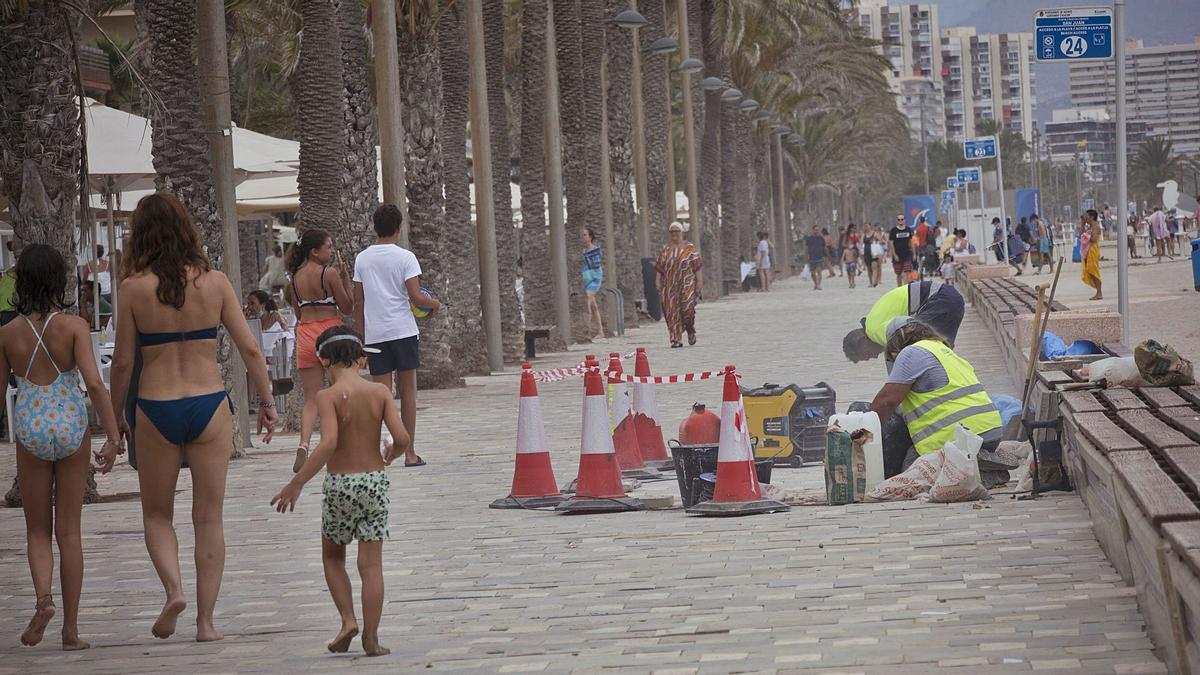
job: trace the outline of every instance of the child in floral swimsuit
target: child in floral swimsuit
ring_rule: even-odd
[[[367,656],[381,656],[391,652],[377,641],[383,603],[382,543],[388,536],[389,481],[383,469],[404,453],[410,441],[387,386],[364,380],[358,372],[366,366],[366,349],[357,333],[342,325],[326,329],[316,340],[317,354],[332,384],[317,394],[322,440],[290,482],[270,501],[280,513],[293,510],[304,485],[325,465],[329,469],[323,484],[322,527],[322,553],[329,589],[342,621],[341,630],[327,646],[330,652],[345,652],[358,632],[350,583],[345,568],[346,546],[357,538],[364,624],[362,646]],[[381,426],[386,425],[394,440],[382,458],[379,451]]]
[[[56,610],[52,590],[54,558],[51,537],[57,535],[63,608],[62,646],[64,650],[86,649],[89,645],[79,637],[77,623],[83,572],[80,524],[90,453],[79,451],[90,446],[86,402],[80,386],[81,378],[109,440],[94,454],[101,474],[109,472],[117,456],[119,433],[111,402],[96,363],[87,322],[79,317],[58,313],[69,306],[66,291],[69,268],[63,256],[51,246],[34,243],[23,248],[15,269],[14,309],[20,318],[0,328],[0,399],[4,396],[10,374],[16,375],[17,393],[14,405],[17,477],[26,522],[28,561],[36,596],[35,613],[19,640],[28,647],[39,643]]]

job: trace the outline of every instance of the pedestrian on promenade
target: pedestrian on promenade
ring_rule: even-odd
[[[889,241],[887,233],[880,222],[873,226],[872,231],[873,232],[871,244],[872,257],[871,274],[871,287],[878,287],[882,281],[882,266],[885,260],[889,260]]]
[[[318,354],[332,384],[317,395],[322,422],[321,442],[299,471],[270,501],[279,513],[292,512],[305,484],[326,466],[322,502],[321,549],[326,583],[341,619],[341,627],[326,649],[334,653],[345,653],[359,632],[350,580],[346,570],[346,549],[352,540],[358,540],[357,566],[360,574],[363,618],[362,646],[366,656],[384,656],[391,651],[379,644],[378,631],[384,603],[384,582],[382,570],[382,544],[388,538],[389,482],[384,468],[406,451],[412,442],[395,408],[389,385],[365,380],[359,375],[369,357],[361,339],[351,328],[340,325],[325,330],[318,338]],[[380,456],[381,427],[386,424],[393,441]]]
[[[272,294],[286,286],[287,282],[287,272],[286,263],[281,246],[277,244],[272,248],[272,255],[268,256],[263,267],[263,274],[258,282],[259,289]]]
[[[247,319],[260,319],[260,331],[281,330],[287,331],[289,327],[279,310],[274,298],[268,293],[260,289],[256,289],[247,295],[244,312]]]
[[[81,512],[89,464],[88,412],[80,384],[81,377],[108,439],[95,457],[100,473],[108,473],[116,458],[120,434],[107,390],[101,378],[92,347],[89,322],[80,317],[60,313],[71,305],[66,295],[68,266],[60,252],[44,244],[26,245],[16,265],[15,308],[21,319],[0,327],[0,400],[4,399],[10,377],[16,375],[17,391],[14,409],[17,478],[26,523],[27,557],[36,598],[34,614],[19,640],[28,647],[38,644],[54,614],[52,534],[57,538],[60,558],[60,586],[64,611],[61,646],[67,651],[89,648],[89,644],[79,638],[77,622],[84,567],[80,531]]]
[[[656,275],[656,288],[660,294],[663,314],[668,328],[669,340],[672,348],[682,347],[682,333],[687,332],[689,345],[695,345],[697,338],[695,323],[695,308],[701,298],[703,263],[694,245],[683,238],[683,226],[677,221],[669,225],[669,241],[662,249],[655,265]]]
[[[382,204],[373,213],[373,224],[377,242],[356,255],[354,272],[354,302],[357,326],[362,327],[366,344],[379,352],[368,354],[368,367],[374,381],[396,390],[400,403],[400,415],[408,436],[413,442],[406,447],[404,467],[424,466],[426,462],[415,452],[417,389],[416,373],[419,366],[419,330],[412,309],[413,305],[435,314],[441,307],[440,301],[423,292],[420,285],[421,268],[415,254],[399,245],[402,214],[395,204]]]
[[[815,224],[810,233],[805,239],[805,243],[811,279],[813,283],[813,290],[820,291],[826,254],[828,249],[826,236],[822,235],[822,230]]]
[[[1173,257],[1167,249],[1167,242],[1169,235],[1166,216],[1163,212],[1161,206],[1155,206],[1151,214],[1148,219],[1150,234],[1154,242],[1155,251],[1157,258],[1157,262],[1161,263],[1164,255],[1173,260]]]
[[[913,261],[915,254],[915,244],[912,230],[908,227],[904,215],[897,215],[896,224],[889,232],[889,246],[891,253],[892,266],[895,274],[897,287],[907,283],[907,278],[913,270]]]
[[[841,227],[835,226],[833,235],[828,228],[822,228],[822,234],[825,238],[826,246],[826,253],[827,266],[829,273],[829,277],[832,278],[841,274],[841,255],[843,232]]]
[[[584,289],[587,301],[589,333],[594,318],[596,331],[594,340],[603,340],[605,336],[602,314],[598,306],[596,295],[601,290],[603,282],[602,251],[596,239],[595,232],[590,228],[584,228],[581,234],[584,247],[582,273]]]
[[[1038,261],[1036,273],[1041,274],[1043,267],[1048,264],[1052,273],[1054,269],[1053,250],[1053,240],[1048,224],[1041,219],[1037,214],[1031,214],[1030,219],[1031,229],[1036,236],[1036,243],[1038,255]]]
[[[1029,221],[1026,217],[1022,216],[1017,226],[1015,234],[1018,239],[1026,246],[1033,248],[1035,244]],[[1020,265],[1020,270],[1028,270],[1029,256],[1023,256]]]
[[[1089,300],[1102,300],[1102,284],[1099,266],[1100,258],[1100,249],[1101,227],[1098,218],[1098,213],[1093,209],[1088,209],[1083,219],[1086,230],[1081,234],[1080,241],[1081,254],[1083,262],[1081,271],[1082,281],[1095,289],[1095,293]]]
[[[952,255],[948,252],[943,255],[942,264],[940,268],[940,274],[942,282],[951,287],[955,287],[955,277],[957,268]]]
[[[1179,219],[1178,221],[1176,209],[1173,208],[1165,213],[1167,233],[1166,242],[1167,254],[1173,259],[1176,254],[1176,240],[1180,230]]]
[[[87,261],[83,276],[85,282],[99,287],[99,296],[111,309],[112,301],[112,277],[109,260],[105,256],[105,248],[101,245],[96,245],[96,259]]]
[[[757,266],[760,285],[760,290],[765,291],[770,291],[770,279],[772,263],[772,247],[769,241],[769,233],[761,230],[758,234],[759,241],[757,245],[755,259]]]
[[[845,270],[849,288],[856,288],[856,278],[858,271],[858,249],[856,245],[847,245],[843,251],[842,264]]]
[[[178,542],[173,523],[177,479],[184,457],[191,473],[197,597],[197,641],[221,640],[222,636],[213,625],[213,615],[224,567],[223,506],[232,435],[233,410],[217,363],[217,334],[222,325],[241,356],[258,396],[258,426],[267,430],[264,440],[269,441],[277,419],[264,357],[242,314],[240,300],[224,273],[212,270],[190,217],[178,199],[164,192],[142,197],[134,211],[119,293],[116,344],[112,364],[112,407],[123,434],[133,437],[138,453],[138,472],[146,545],[167,597],[151,632],[163,639],[174,633],[178,616],[186,607],[178,557]],[[131,382],[135,356],[140,351],[142,364],[138,380]],[[132,397],[136,412],[133,420],[126,420],[126,396]]]
[[[296,366],[300,373],[304,399],[301,417],[301,431],[293,465],[293,472],[297,471],[307,458],[317,417],[316,394],[324,383],[322,370],[315,349],[316,338],[326,329],[343,323],[342,315],[353,314],[354,304],[350,294],[350,283],[344,260],[338,260],[333,268],[336,255],[331,236],[323,229],[313,228],[305,231],[289,251],[287,266],[290,276],[290,283],[285,289],[285,298],[292,308],[297,319],[295,344]]]
[[[872,250],[875,239],[875,233],[874,226],[869,222],[863,224],[861,265],[863,272],[868,276],[867,281],[870,287],[874,287],[874,267],[876,259]]]

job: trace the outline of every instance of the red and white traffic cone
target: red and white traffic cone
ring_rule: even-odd
[[[540,400],[530,363],[522,364],[514,473],[510,495],[492,502],[489,507],[499,509],[522,508],[536,508],[556,506],[567,497],[559,492],[552,469]]]
[[[621,471],[615,452],[610,431],[604,383],[594,356],[584,361],[588,368],[584,376],[585,394],[583,408],[581,451],[578,476],[576,482],[575,494],[557,506],[556,511],[567,513],[596,513],[641,510],[646,506],[639,500],[627,497],[623,488]]]
[[[632,402],[634,414],[634,425],[643,459],[648,467],[664,470],[674,470],[674,463],[666,448],[661,427],[659,423],[655,392],[655,385],[651,382],[635,382],[632,386]],[[636,350],[635,373],[636,377],[650,377],[651,373],[645,348],[639,346]]]
[[[716,478],[713,500],[700,503],[686,509],[687,513],[712,516],[732,516],[790,510],[787,505],[776,500],[764,499],[761,487],[758,481],[745,413],[734,367],[726,366]]]
[[[610,397],[609,420],[615,452],[624,477],[643,480],[662,479],[661,473],[646,466],[639,445],[629,388],[624,380],[620,353],[610,353],[610,360],[606,371]]]

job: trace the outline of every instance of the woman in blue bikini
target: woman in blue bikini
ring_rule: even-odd
[[[197,641],[221,640],[222,636],[213,626],[213,613],[224,569],[223,501],[232,437],[232,409],[217,362],[218,330],[222,325],[241,355],[258,395],[258,422],[269,440],[277,418],[264,357],[244,318],[238,296],[223,273],[213,270],[202,249],[197,231],[181,203],[170,194],[158,193],[141,198],[132,217],[131,235],[125,251],[118,305],[117,333],[112,370],[112,406],[124,434],[132,434],[136,446],[146,546],[166,593],[166,602],[151,632],[162,639],[174,633],[178,615],[186,608],[178,558],[178,545],[173,524],[175,491],[182,459],[186,458],[192,477],[192,520],[195,531],[195,557],[197,573]],[[142,365],[136,387],[134,419],[126,419],[126,398],[129,394],[135,353],[140,350]]]
[[[67,296],[68,267],[60,252],[42,243],[25,246],[16,265],[14,304],[18,317],[0,329],[0,400],[5,395],[10,373],[17,377],[17,393],[14,407],[17,475],[26,522],[28,560],[36,596],[35,614],[21,637],[22,645],[38,645],[55,611],[52,589],[54,555],[50,535],[57,537],[60,559],[60,581],[64,612],[61,642],[64,650],[86,649],[89,645],[78,637],[77,619],[83,575],[83,558],[80,533],[81,512],[89,463],[88,417],[80,376],[109,439],[95,455],[101,473],[109,472],[118,453],[119,429],[93,352],[88,322],[79,317],[59,313],[70,305]]]

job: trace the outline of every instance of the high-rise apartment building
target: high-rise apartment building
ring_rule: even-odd
[[[941,32],[942,64],[942,87],[944,96],[947,137],[956,141],[975,136],[982,122],[993,120],[1028,139],[1032,138],[1036,104],[1035,81],[1032,69],[1033,42],[1031,33],[986,34],[978,35],[974,27],[952,27]]]
[[[1077,108],[1054,110],[1052,120],[1046,124],[1042,138],[1051,162],[1071,165],[1077,158],[1085,179],[1091,182],[1107,183],[1115,177],[1116,157],[1116,134],[1115,119],[1102,107],[1085,109]],[[1134,147],[1145,138],[1146,125],[1138,121],[1127,121],[1127,144]]]
[[[1200,36],[1193,43],[1148,47],[1140,40],[1127,40],[1125,53],[1126,71],[1126,111],[1129,122],[1141,122],[1146,125],[1147,135],[1162,137],[1171,141],[1176,152],[1190,154],[1200,152]],[[1102,62],[1088,62],[1070,65],[1071,103],[1076,108],[1102,107],[1115,115],[1115,61]]]
[[[880,51],[891,63],[887,76],[892,89],[897,95],[898,106],[908,119],[914,140],[921,140],[922,112],[924,108],[925,138],[931,140],[945,137],[945,121],[940,103],[942,99],[942,53],[936,4],[908,4],[888,5],[886,0],[861,0],[857,5],[858,19],[865,35],[881,42]],[[932,108],[936,101],[939,109]]]

